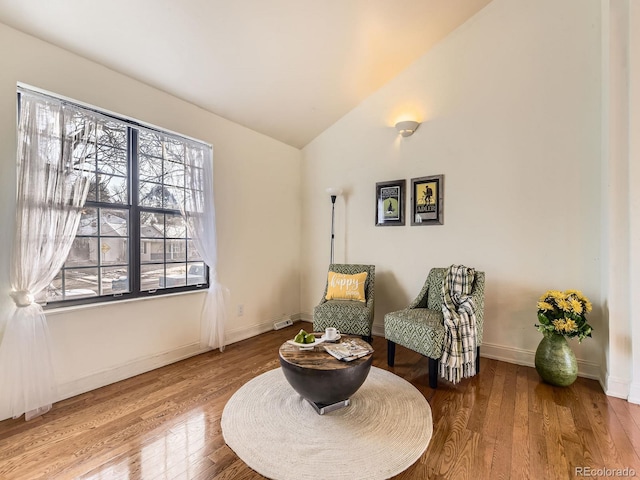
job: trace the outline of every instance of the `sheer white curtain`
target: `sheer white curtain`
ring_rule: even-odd
[[[15,419],[24,413],[26,421],[48,411],[55,398],[55,385],[47,320],[40,305],[35,300],[40,298],[65,261],[74,239],[89,186],[89,180],[82,167],[91,146],[88,141],[96,127],[96,122],[78,109],[60,102],[24,92],[21,94],[17,157],[18,163],[18,177],[14,243],[12,252],[10,278],[14,304],[3,313],[6,317],[5,331],[0,344],[0,401],[6,402],[1,411],[8,411]]]
[[[209,267],[210,285],[203,307],[201,319],[201,346],[219,347],[222,352],[225,347],[226,301],[228,290],[219,283],[217,277],[217,244],[213,187],[213,174],[212,151],[207,145],[187,144],[186,149],[185,170],[186,176],[185,180],[186,194],[183,213],[189,234],[207,266]]]

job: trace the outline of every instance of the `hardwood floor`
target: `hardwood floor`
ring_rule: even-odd
[[[23,419],[0,421],[0,478],[4,480],[25,479],[259,479],[264,478],[251,470],[225,445],[220,428],[220,419],[225,403],[236,390],[253,377],[278,366],[277,348],[301,328],[310,329],[309,324],[297,325],[228,346],[224,353],[211,352],[57,403],[48,414],[26,423]],[[394,372],[412,383],[427,399],[432,408],[434,431],[430,445],[421,459],[395,479],[565,479],[585,476],[593,478],[615,478],[617,469],[633,469],[640,478],[640,406],[606,396],[596,381],[579,378],[570,388],[556,388],[542,383],[534,369],[482,358],[480,374],[455,386],[440,380],[437,391],[428,387],[427,359],[397,346],[395,368],[386,367],[386,340],[374,337],[374,365]]]

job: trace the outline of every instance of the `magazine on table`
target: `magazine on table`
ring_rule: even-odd
[[[325,344],[324,349],[331,355],[337,359],[343,361],[352,361],[367,355],[373,353],[373,349],[364,346],[352,340],[347,340],[337,344]]]

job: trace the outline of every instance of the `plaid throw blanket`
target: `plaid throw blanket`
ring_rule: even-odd
[[[462,379],[476,375],[476,358],[477,336],[475,308],[471,292],[475,276],[475,270],[461,265],[451,265],[446,274],[442,289],[444,301],[442,308],[444,319],[445,333],[443,354],[440,360],[440,375],[452,383],[457,383]]]

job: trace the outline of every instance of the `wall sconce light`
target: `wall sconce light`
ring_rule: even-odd
[[[403,121],[396,123],[395,127],[398,131],[402,137],[407,137],[412,135],[418,127],[420,123],[416,121]]]

